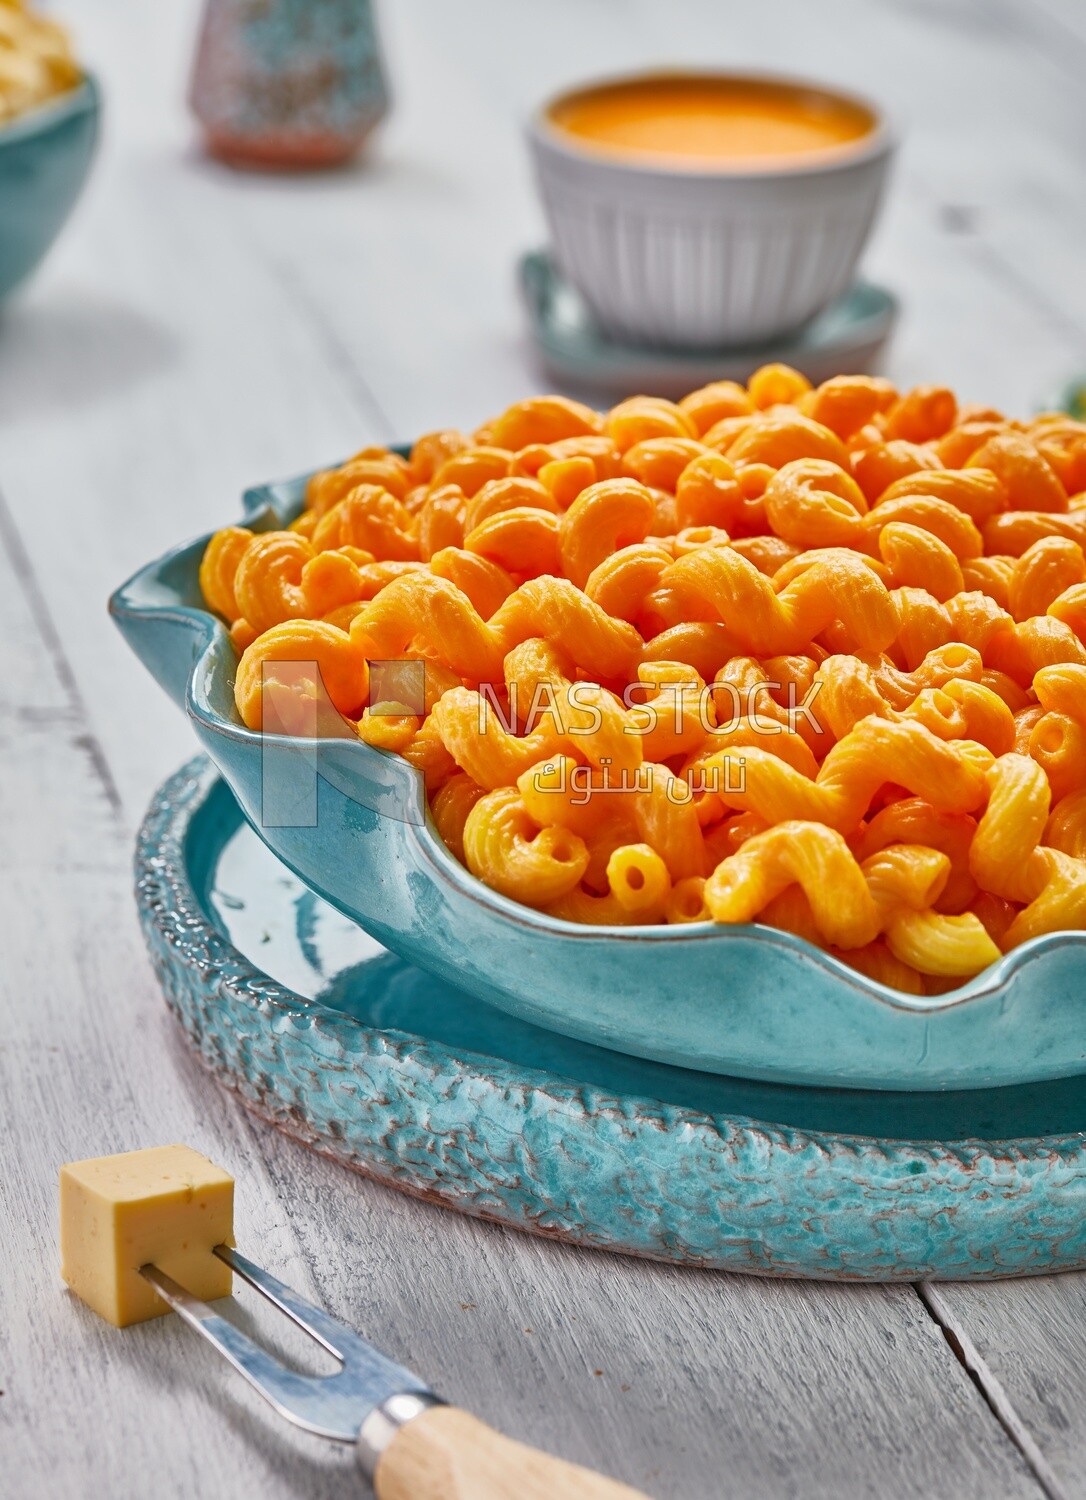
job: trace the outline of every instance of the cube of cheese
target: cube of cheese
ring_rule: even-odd
[[[180,1144],[66,1164],[60,1171],[60,1209],[61,1273],[69,1288],[102,1317],[120,1327],[166,1314],[171,1309],[139,1273],[139,1267],[151,1262],[200,1299],[209,1300],[229,1295],[232,1283],[230,1269],[211,1252],[220,1243],[232,1244],[233,1178],[195,1150]]]

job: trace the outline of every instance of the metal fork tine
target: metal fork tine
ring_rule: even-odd
[[[141,1268],[141,1275],[149,1281],[182,1319],[212,1344],[266,1399],[289,1416],[294,1415],[282,1406],[277,1385],[277,1378],[291,1373],[236,1326],[215,1312],[211,1306],[188,1292],[168,1275],[152,1265]]]
[[[346,1362],[351,1355],[368,1348],[355,1331],[320,1308],[308,1302],[286,1285],[232,1247],[221,1244],[214,1253],[245,1281],[287,1315],[296,1324],[334,1356]]]
[[[414,1395],[431,1404],[436,1400],[423,1381],[365,1342],[354,1330],[308,1302],[283,1283],[231,1247],[221,1245],[214,1254],[342,1363],[335,1373],[324,1376],[303,1375],[286,1367],[210,1306],[192,1294],[153,1264],[142,1266],[139,1271],[181,1318],[212,1344],[281,1415],[317,1436],[345,1442],[357,1442],[362,1425],[374,1410],[393,1395]]]
[[[204,1301],[196,1297],[155,1266],[147,1265],[139,1271],[181,1318],[212,1345],[282,1416],[313,1434],[338,1441],[353,1442],[368,1408],[365,1391],[355,1379],[346,1379],[344,1370],[327,1377],[306,1376],[290,1370]]]

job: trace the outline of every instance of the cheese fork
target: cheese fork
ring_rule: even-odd
[[[213,1253],[339,1361],[341,1368],[330,1376],[308,1376],[290,1370],[234,1325],[151,1263],[139,1272],[183,1320],[210,1342],[283,1417],[316,1436],[351,1445],[379,1500],[583,1500],[647,1500],[627,1486],[504,1437],[469,1414],[444,1403],[418,1377],[385,1356],[342,1322],[316,1307],[232,1247],[219,1244]]]

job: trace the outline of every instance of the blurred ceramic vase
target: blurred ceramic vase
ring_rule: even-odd
[[[190,101],[212,154],[237,166],[294,169],[326,168],[349,160],[387,110],[388,97],[371,0],[207,0],[192,77]]]

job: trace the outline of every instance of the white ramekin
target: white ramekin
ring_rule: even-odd
[[[553,124],[550,112],[565,99],[627,79],[582,85],[545,103],[529,123],[528,138],[558,266],[583,295],[605,332],[627,341],[694,348],[753,342],[796,331],[848,288],[877,211],[895,141],[882,111],[868,100],[806,81],[768,75],[708,74],[723,81],[791,86],[858,105],[870,112],[875,126],[850,149],[771,167],[712,169],[672,168],[595,150]],[[644,81],[676,75],[645,74]]]

